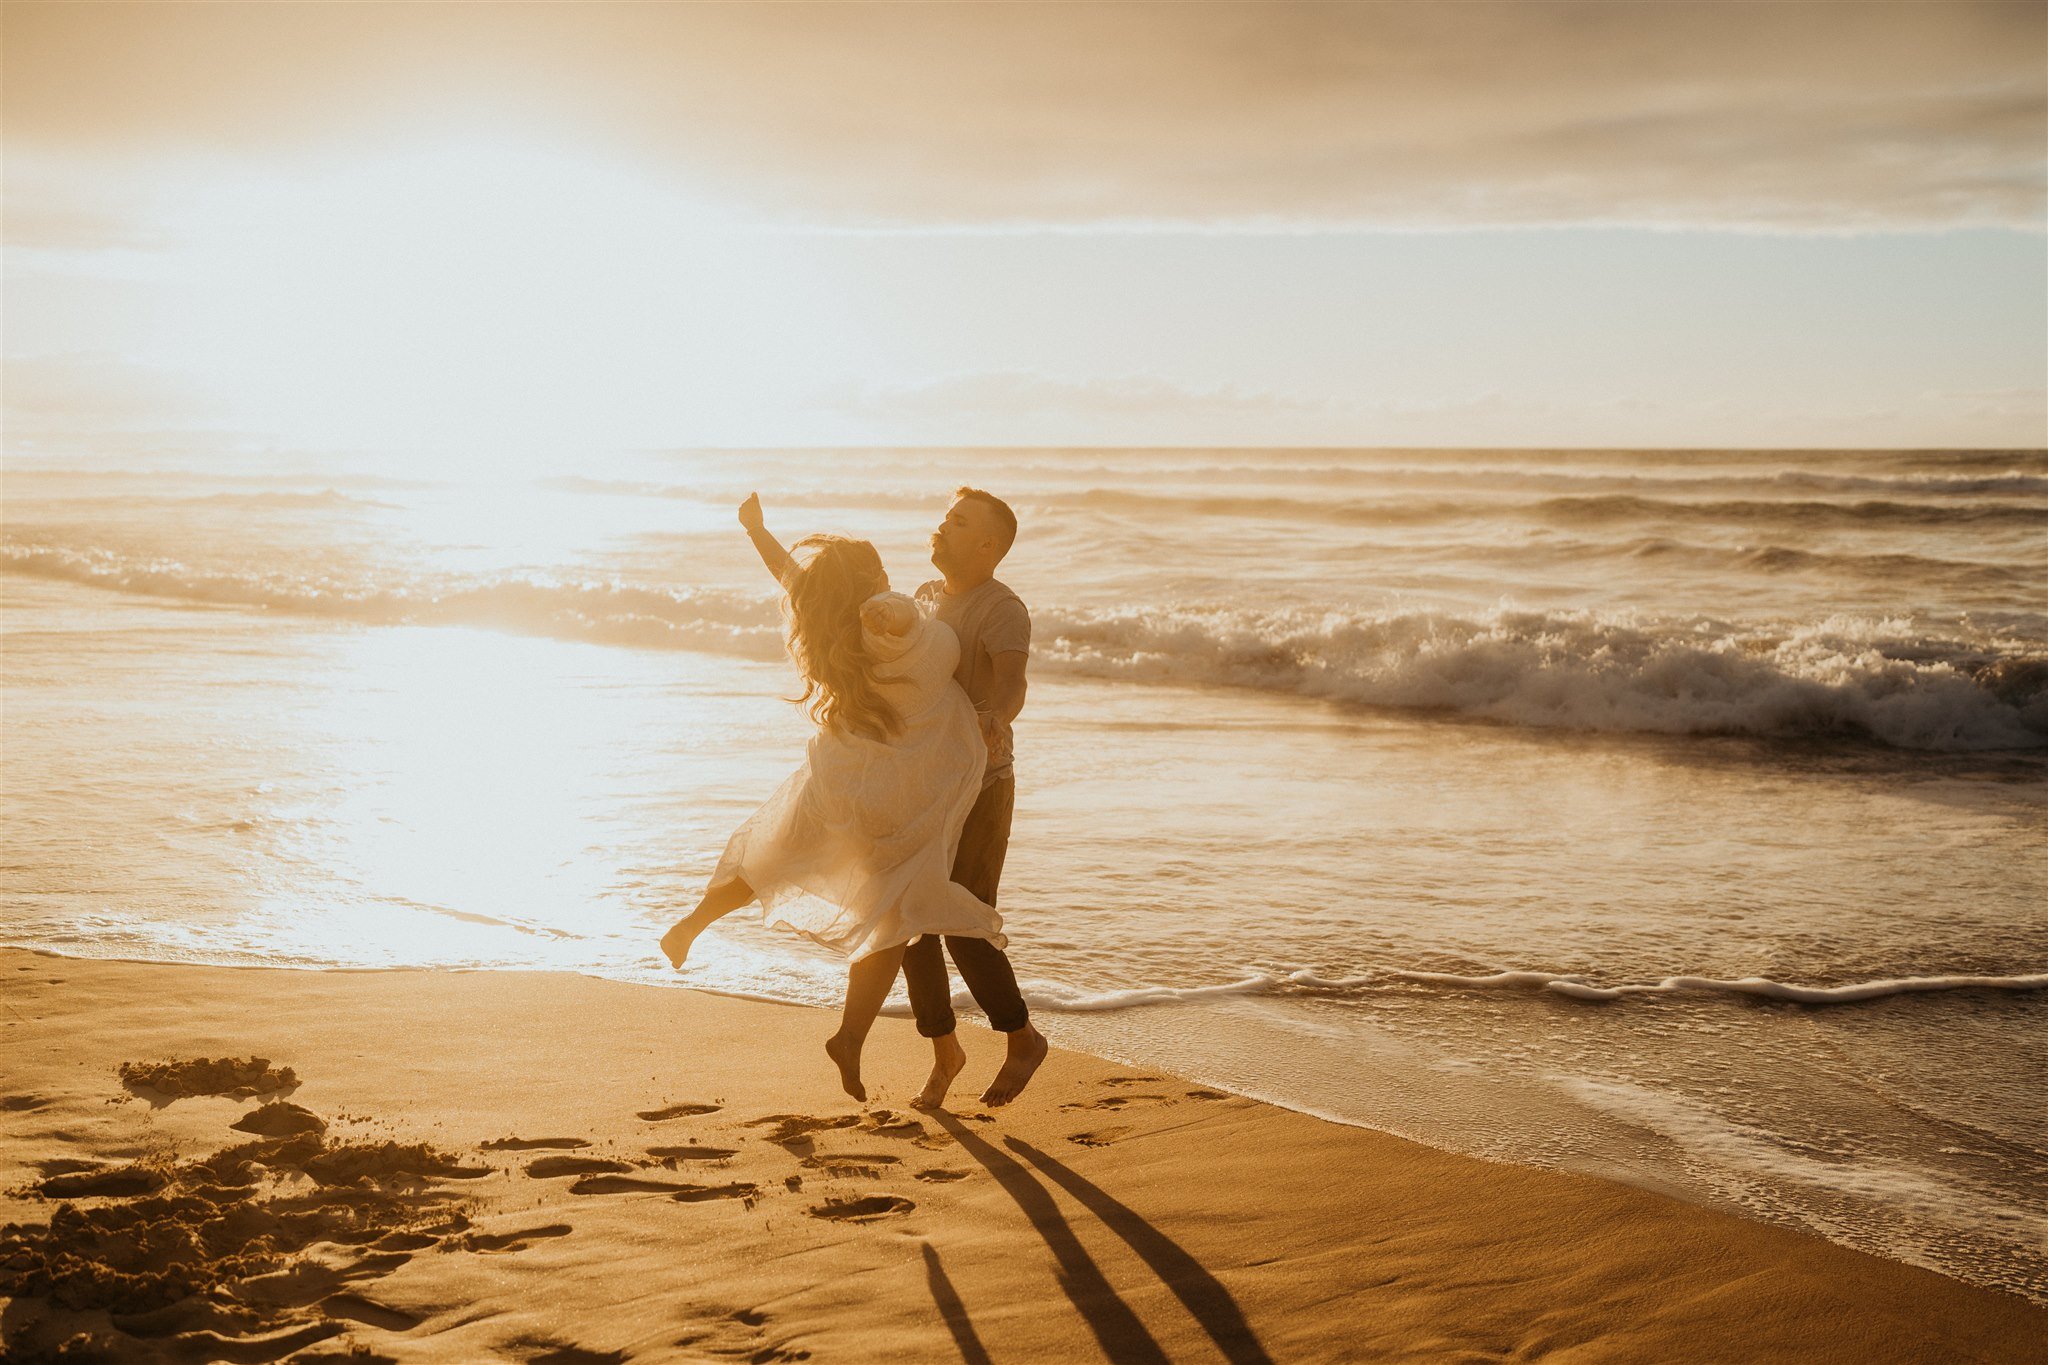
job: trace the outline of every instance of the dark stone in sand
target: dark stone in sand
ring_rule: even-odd
[[[167,1177],[160,1171],[150,1168],[132,1166],[107,1170],[95,1170],[56,1175],[42,1182],[38,1190],[44,1195],[63,1198],[101,1196],[127,1197],[152,1193],[167,1183]]]
[[[230,1125],[231,1129],[272,1137],[283,1137],[306,1133],[324,1133],[327,1127],[325,1121],[302,1106],[289,1102],[281,1101],[265,1105],[249,1113]]]
[[[272,1068],[267,1058],[249,1058],[185,1059],[151,1063],[122,1063],[118,1070],[122,1083],[131,1088],[151,1091],[172,1099],[205,1095],[221,1095],[243,1099],[260,1093],[291,1090],[300,1083],[291,1067]]]

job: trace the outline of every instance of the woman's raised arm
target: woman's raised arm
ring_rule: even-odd
[[[738,518],[764,563],[777,580],[786,586],[795,567],[793,559],[779,542],[767,529],[757,493],[751,493],[738,509]]]

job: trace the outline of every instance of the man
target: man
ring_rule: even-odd
[[[995,904],[1009,837],[1014,800],[1011,727],[1024,702],[1031,621],[1022,600],[993,574],[1014,540],[1018,523],[1012,509],[992,493],[961,487],[932,540],[932,562],[943,578],[921,585],[916,597],[958,634],[961,650],[955,677],[977,709],[989,753],[982,790],[963,827],[951,878],[988,904]],[[1047,1053],[1047,1042],[1031,1022],[1006,953],[984,939],[946,937],[943,941],[972,997],[1008,1040],[1006,1062],[981,1098],[990,1107],[1009,1103],[1021,1092]],[[907,947],[901,968],[920,1033],[934,1041],[934,1068],[917,1104],[939,1106],[967,1057],[958,1040],[946,968],[938,937],[928,934]]]

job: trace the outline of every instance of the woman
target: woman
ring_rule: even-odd
[[[787,644],[805,684],[800,700],[818,726],[803,766],[732,836],[697,908],[665,934],[660,945],[673,966],[683,966],[695,937],[710,923],[754,901],[767,919],[851,958],[840,1030],[825,1045],[850,1096],[866,1099],[859,1072],[861,1048],[900,967],[904,946],[925,933],[985,938],[1003,947],[999,913],[950,879],[962,826],[978,794],[987,752],[972,705],[953,678],[960,646],[950,627],[919,612],[912,600],[892,591],[872,543],[821,534],[797,542],[806,559],[793,559],[765,529],[757,496],[749,496],[739,515],[762,558],[786,589]]]

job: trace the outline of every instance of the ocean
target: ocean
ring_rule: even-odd
[[[661,963],[654,939],[693,903],[728,834],[799,760],[805,737],[770,584],[733,517],[751,489],[784,539],[823,529],[873,538],[900,589],[932,577],[924,539],[962,482],[1009,498],[1023,527],[1002,575],[1034,613],[1030,697],[1017,726],[1019,805],[1002,901],[1015,965],[1055,1042],[1465,1153],[1618,1177],[2048,1302],[2048,451],[1123,450],[732,451],[561,457],[565,474],[477,481],[285,452],[236,457],[140,448],[87,459],[15,451],[0,482],[4,761],[0,942],[75,956],[330,968],[560,969],[819,1005],[837,1002],[842,965],[736,915],[707,933],[681,976]]]

